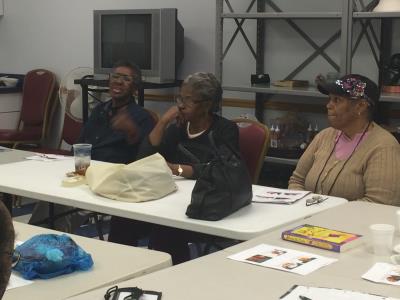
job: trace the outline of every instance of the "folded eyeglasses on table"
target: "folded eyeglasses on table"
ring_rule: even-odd
[[[143,290],[137,287],[118,288],[118,286],[113,286],[107,290],[105,296],[104,294],[104,299],[107,300],[139,300],[142,296],[146,295],[147,296],[154,296],[150,299],[158,300],[161,300],[162,293],[160,292],[153,291]]]
[[[315,195],[308,199],[306,199],[306,206],[310,206],[312,205],[321,203],[328,199],[330,197],[324,197],[320,195]]]

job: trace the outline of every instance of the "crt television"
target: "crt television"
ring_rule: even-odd
[[[141,68],[144,81],[148,82],[161,83],[172,82],[176,80],[177,69],[183,58],[183,49],[184,31],[182,26],[177,19],[177,9],[173,8],[163,8],[161,9],[141,9],[119,10],[94,10],[94,69],[95,73],[100,74],[110,73],[112,69],[112,65],[119,60],[127,60],[135,63]]]

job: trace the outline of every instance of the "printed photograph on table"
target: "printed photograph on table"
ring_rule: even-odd
[[[257,254],[245,259],[252,262],[261,263],[273,258],[274,257],[279,256],[286,253],[287,252],[281,249],[274,249],[266,255]]]
[[[394,274],[390,275],[387,277],[386,278],[387,281],[392,282],[399,282],[400,280],[400,275],[398,274]]]
[[[315,259],[314,257],[299,257],[298,260],[303,264],[307,263]]]
[[[262,244],[257,246],[230,256],[228,258],[237,261],[280,270],[303,275],[306,275],[322,267],[337,261],[337,259],[330,258],[308,253],[280,247],[273,246],[273,245]]]
[[[300,263],[292,262],[286,262],[282,264],[281,267],[288,270],[291,270],[300,266],[301,265]]]
[[[288,262],[286,262],[282,264],[282,268],[287,269],[293,269],[309,262],[317,258],[308,256],[303,256],[294,259]]]
[[[366,272],[362,277],[363,278],[374,282],[400,286],[400,265],[396,265],[385,263],[376,263],[373,267]]]
[[[338,288],[316,287],[311,287],[299,285],[295,285],[290,288],[291,289],[278,299],[285,300],[296,300],[319,299],[350,300],[348,299],[355,300],[391,300],[398,300],[397,298],[393,298],[372,294],[364,293],[356,291],[339,289]]]
[[[392,269],[391,269],[387,275],[384,280],[389,283],[393,283],[400,284],[400,266],[398,266]]]
[[[262,186],[253,187],[253,192],[256,197],[253,198],[253,202],[265,203],[286,204],[290,204],[294,203],[303,198],[311,192],[307,191],[302,191],[282,189],[277,188],[273,188]]]
[[[271,253],[275,255],[276,256],[278,256],[286,253],[287,252],[281,249],[274,249]]]
[[[268,260],[272,258],[273,257],[269,257],[264,255],[257,254],[255,255],[254,255],[246,259],[247,260],[252,262],[261,263]]]

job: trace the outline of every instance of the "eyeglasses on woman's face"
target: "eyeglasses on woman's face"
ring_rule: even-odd
[[[135,81],[136,77],[135,77],[131,75],[124,74],[118,73],[110,73],[109,75],[110,81],[121,81],[125,83],[131,83]]]

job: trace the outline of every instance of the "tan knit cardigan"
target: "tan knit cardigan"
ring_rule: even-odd
[[[338,131],[332,128],[328,128],[320,132],[314,139],[300,159],[289,181],[289,189],[306,190],[322,194],[327,194],[345,198],[350,201],[357,200],[400,206],[400,145],[392,135],[374,122],[371,127],[365,139],[360,143],[348,162],[344,166],[345,160],[339,160],[332,154],[323,171],[322,169],[334,146]],[[317,185],[317,179],[320,174],[320,178]]]

